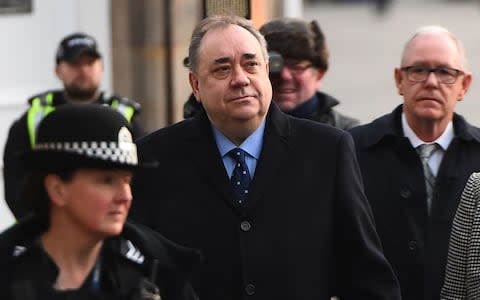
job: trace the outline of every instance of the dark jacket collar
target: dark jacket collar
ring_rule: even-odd
[[[376,119],[369,124],[359,126],[351,130],[352,134],[356,136],[357,144],[361,147],[369,147],[374,145],[385,139],[394,138],[399,138],[404,137],[401,119],[403,109],[403,105],[399,105],[390,113]],[[474,141],[480,144],[480,129],[471,125],[460,115],[455,113],[453,119],[453,126],[455,134],[455,138],[461,139],[467,141]]]
[[[122,249],[127,251],[122,251],[122,255],[129,259],[140,263],[139,258],[144,255],[148,257],[152,260],[157,260],[161,267],[166,268],[173,272],[181,272],[185,278],[189,277],[194,266],[202,260],[201,253],[197,250],[181,246],[167,239],[158,233],[142,225],[131,222],[126,222],[121,237],[123,245],[128,245]],[[132,247],[135,247],[136,251],[132,250]],[[137,250],[138,255],[134,255]]]
[[[335,106],[339,104],[339,101],[333,97],[323,92],[317,91],[312,97],[292,110],[287,112],[286,113],[295,117],[302,118],[306,118],[308,119],[315,115],[323,114],[331,110]]]
[[[334,106],[336,106],[340,103],[337,99],[330,95],[326,93],[319,91],[317,91],[315,96],[318,98],[319,102],[319,112],[323,112],[331,110]]]
[[[144,264],[144,260],[139,258],[144,257],[148,258],[148,263],[154,260],[158,260],[159,264],[164,264],[161,267],[171,270],[173,272],[180,271],[187,277],[191,272],[193,267],[202,259],[199,251],[184,247],[176,244],[150,229],[141,225],[127,222],[124,227],[123,231],[119,237],[113,237],[105,241],[106,244],[114,243],[114,241],[120,241],[120,255],[139,264]],[[47,230],[48,224],[43,220],[32,215],[30,215],[5,231],[0,236],[0,249],[1,257],[15,257],[20,256],[34,246],[34,243],[43,232]],[[124,247],[126,241],[131,241],[131,245],[135,247],[135,250],[130,247]],[[130,252],[123,250],[128,249]]]

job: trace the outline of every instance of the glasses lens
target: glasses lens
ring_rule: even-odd
[[[438,68],[435,70],[435,74],[440,82],[450,84],[455,82],[457,75],[457,71],[452,69],[444,68]]]
[[[313,65],[307,63],[293,62],[286,62],[284,65],[292,74],[297,75],[301,74]]]
[[[433,68],[429,68],[421,66],[412,66],[405,68],[407,72],[407,77],[410,81],[415,82],[422,82],[426,81],[430,73],[433,72],[440,83],[451,84],[455,82],[458,76],[458,75],[462,73],[455,69],[445,67]]]
[[[422,82],[426,80],[429,74],[429,70],[427,68],[419,66],[413,66],[408,68],[407,67],[407,71],[408,79],[415,82]]]

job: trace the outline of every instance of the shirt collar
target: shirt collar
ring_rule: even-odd
[[[433,143],[437,143],[445,151],[448,147],[454,137],[454,133],[452,121],[450,121],[444,131]],[[404,113],[402,113],[402,126],[404,134],[410,141],[413,147],[416,148],[420,145],[426,143],[420,139],[414,132],[408,124]]]
[[[258,160],[260,155],[261,149],[263,142],[263,138],[265,127],[265,118],[261,123],[259,127],[249,136],[244,141],[239,147],[246,152],[251,156]],[[237,146],[233,143],[223,134],[216,128],[212,125],[214,137],[221,156],[224,157],[228,152],[237,147]]]

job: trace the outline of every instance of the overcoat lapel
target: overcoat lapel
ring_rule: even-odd
[[[268,112],[264,136],[263,146],[250,189],[251,193],[247,201],[246,209],[243,214],[248,214],[255,206],[266,197],[267,190],[270,190],[275,187],[275,182],[276,178],[281,172],[281,168],[288,157],[290,150],[289,140],[290,132],[290,125],[289,120],[286,114],[282,113],[276,105],[272,103]]]
[[[188,145],[185,148],[189,150],[186,156],[192,160],[192,168],[198,168],[202,178],[197,178],[210,185],[213,190],[220,195],[219,199],[222,199],[225,203],[233,208],[233,209],[238,210],[235,199],[235,196],[232,188],[221,157],[214,139],[212,129],[206,113],[202,113],[201,115],[195,118],[191,124],[190,136],[187,140]]]

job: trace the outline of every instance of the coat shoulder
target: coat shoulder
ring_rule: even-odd
[[[170,144],[180,140],[193,128],[192,124],[193,118],[187,119],[163,128],[159,129],[148,134],[138,139],[136,142],[139,148],[148,149],[157,147],[163,143],[167,143]]]

